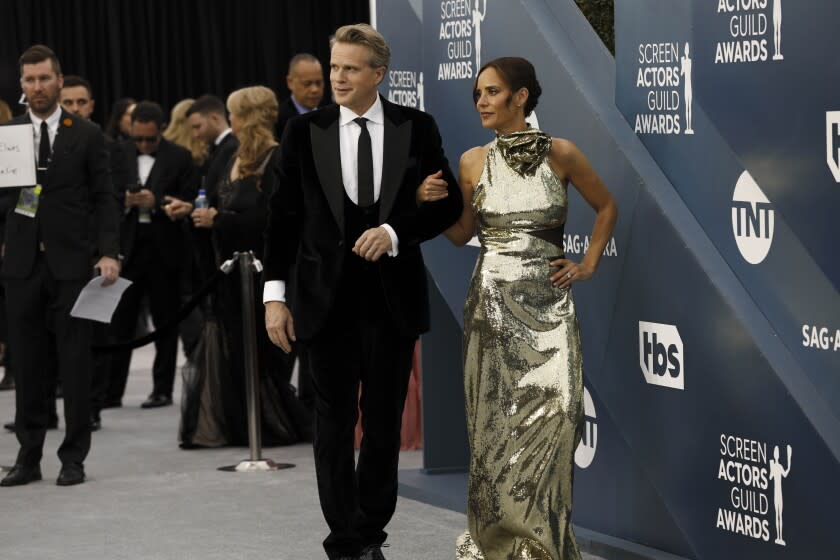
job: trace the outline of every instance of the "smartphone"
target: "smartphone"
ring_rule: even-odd
[[[127,191],[133,194],[139,193],[142,189],[142,186],[136,183],[132,183],[127,185],[126,186],[126,191]]]

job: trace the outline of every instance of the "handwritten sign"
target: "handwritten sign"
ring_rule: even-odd
[[[33,130],[30,124],[7,126],[0,127],[0,187],[13,187],[32,186],[36,184],[36,178],[33,135]]]

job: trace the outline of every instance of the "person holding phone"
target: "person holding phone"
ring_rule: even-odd
[[[156,103],[145,101],[137,104],[131,116],[131,139],[122,145],[113,162],[115,185],[124,185],[123,189],[116,189],[124,207],[121,228],[121,242],[124,259],[124,276],[134,284],[126,291],[115,313],[113,323],[115,340],[130,340],[133,336],[141,302],[144,296],[148,296],[152,321],[158,326],[165,324],[180,308],[180,277],[189,261],[185,256],[187,225],[183,220],[174,220],[162,209],[171,199],[194,200],[200,180],[190,154],[187,150],[163,138],[161,132],[165,113]],[[176,366],[178,330],[173,330],[155,342],[156,352],[153,368],[153,387],[149,397],[141,406],[145,409],[171,405]],[[121,400],[129,370],[131,351],[123,351],[113,355],[107,400]]]

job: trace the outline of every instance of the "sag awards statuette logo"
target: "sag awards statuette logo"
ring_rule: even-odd
[[[388,92],[387,96],[389,101],[403,106],[415,108],[425,112],[424,95],[424,83],[423,72],[419,72],[402,70],[391,70],[388,74]]]
[[[596,453],[598,438],[598,425],[596,419],[596,413],[594,403],[588,390],[584,386],[584,396],[583,394],[585,422],[582,436],[578,446],[575,452],[575,463],[580,469],[585,469],[591,465],[594,459]]]
[[[826,114],[826,160],[829,168],[836,182],[840,183],[840,111],[828,111]]]
[[[649,384],[680,390],[684,390],[684,352],[683,343],[676,326],[672,325],[639,321],[639,344],[640,366],[646,381]]]
[[[774,544],[787,546],[783,536],[783,485],[791,470],[792,446],[786,445],[786,459],[783,464],[779,446],[773,446],[773,457],[768,457],[768,443],[730,435],[722,434],[720,438],[720,460],[717,478],[732,485],[728,494],[730,503],[717,509],[716,527],[721,530],[768,542],[771,537],[771,518],[775,534]],[[772,511],[771,506],[771,485],[772,489]]]
[[[748,171],[744,171],[737,182],[733,195],[732,212],[732,226],[738,248],[745,260],[751,264],[757,264],[762,262],[768,254],[773,242],[775,214],[772,205],[757,184]]]
[[[638,134],[661,134],[665,135],[694,134],[692,123],[693,90],[691,49],[689,43],[671,42],[673,43],[644,43],[639,45],[638,69],[636,83],[637,89],[646,90],[647,113],[636,114],[634,130]]]
[[[769,57],[769,36],[772,28],[773,51],[772,60],[784,60],[781,49],[782,0],[717,0],[717,14],[722,14],[728,18],[728,28],[730,39],[716,43],[715,64],[765,62]]]
[[[439,39],[445,46],[446,60],[439,63],[437,80],[441,81],[445,80],[470,79],[474,77],[481,66],[481,54],[482,40],[481,27],[486,17],[487,11],[487,0],[446,0],[441,2]]]

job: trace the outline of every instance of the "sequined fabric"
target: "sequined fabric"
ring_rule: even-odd
[[[551,170],[544,151],[529,175],[522,174],[510,166],[499,145],[510,140],[501,136],[490,147],[483,172],[472,197],[482,245],[465,306],[464,360],[467,425],[472,454],[468,493],[468,531],[456,543],[456,557],[460,560],[578,560],[580,556],[571,525],[573,459],[583,420],[582,393],[582,361],[578,325],[571,290],[551,286],[549,260],[562,254],[562,230],[567,214],[567,186]]]
[[[551,146],[551,137],[543,132],[531,128],[521,131],[497,136],[496,146],[508,165],[521,175],[528,175],[532,176],[545,158]]]

